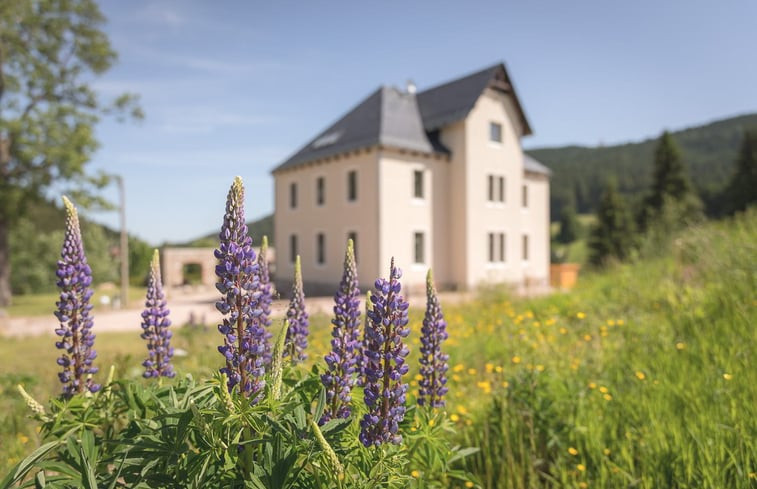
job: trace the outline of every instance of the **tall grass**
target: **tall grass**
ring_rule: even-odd
[[[532,300],[511,300],[504,291],[490,291],[471,303],[445,308],[450,338],[445,346],[450,354],[448,416],[458,429],[454,436],[461,445],[481,447],[481,451],[461,461],[489,488],[584,487],[756,487],[757,479],[757,373],[753,367],[757,352],[757,211],[734,220],[693,228],[661,246],[656,257],[582,277],[576,291]],[[0,348],[0,474],[40,442],[12,385],[23,382],[40,401],[58,393],[53,337],[3,339]],[[215,348],[221,336],[211,327],[178,330],[173,342],[188,354],[176,358],[177,373],[206,377],[221,365]],[[97,338],[98,364],[104,369],[115,363],[120,378],[139,378],[145,348],[137,333],[102,334]],[[329,341],[329,317],[313,317],[310,362],[321,362]],[[421,312],[418,308],[411,313],[411,365],[416,365]]]

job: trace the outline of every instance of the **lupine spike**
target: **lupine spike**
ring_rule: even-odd
[[[359,438],[366,447],[390,442],[397,444],[401,443],[402,437],[399,432],[399,423],[404,419],[407,384],[402,382],[402,377],[410,370],[405,360],[409,350],[402,340],[409,334],[408,321],[408,303],[401,294],[401,270],[396,268],[392,257],[389,280],[379,278],[375,283],[375,293],[371,297],[372,306],[366,321],[366,338],[364,346],[365,380],[364,398],[369,411],[360,422],[361,430]]]
[[[294,364],[302,362],[307,358],[306,348],[308,343],[309,325],[309,320],[305,305],[302,279],[300,255],[297,255],[295,265],[295,274],[291,298],[286,315],[287,321],[287,331],[284,355],[289,357]]]
[[[356,383],[357,386],[364,387],[365,383],[365,363],[364,346],[366,342],[366,331],[368,318],[368,314],[372,309],[371,299],[372,293],[370,290],[366,290],[365,301],[366,327],[363,328],[362,337],[360,342],[357,369],[358,367],[358,377]]]
[[[143,363],[145,370],[142,377],[149,378],[166,377],[171,378],[175,376],[171,361],[174,351],[170,344],[172,333],[168,328],[171,324],[164,294],[160,269],[159,251],[155,249],[151,263],[145,303],[145,309],[142,313],[142,324],[143,331],[141,338],[147,340],[148,357]]]
[[[215,271],[218,278],[216,287],[222,295],[222,299],[216,303],[216,307],[224,317],[218,329],[224,336],[224,344],[217,348],[224,357],[227,364],[219,370],[227,376],[227,386],[230,391],[239,385],[239,391],[246,397],[252,397],[254,403],[264,384],[264,366],[263,362],[265,330],[258,319],[262,312],[259,306],[260,293],[259,288],[258,264],[245,221],[244,204],[244,187],[241,177],[236,177],[228,193],[223,224],[219,235],[220,243],[214,254],[219,261]]]
[[[55,314],[60,324],[55,333],[62,338],[56,344],[57,348],[64,351],[56,362],[63,368],[58,375],[63,387],[64,398],[84,391],[95,392],[100,389],[100,385],[93,382],[91,376],[99,370],[92,365],[97,353],[93,348],[95,336],[91,331],[93,321],[90,313],[92,308],[90,301],[93,292],[91,288],[92,276],[84,251],[77,210],[71,201],[65,195],[63,199],[66,211],[66,226],[60,259],[57,264],[57,286],[61,289],[60,300],[56,302],[57,310]]]
[[[17,389],[24,400],[28,408],[36,415],[45,416],[46,412],[44,406],[37,401],[29,394],[26,391],[22,385],[18,384]]]
[[[283,327],[279,333],[273,348],[271,367],[271,380],[272,384],[271,389],[271,396],[273,400],[278,400],[280,397],[283,378],[283,357],[285,349],[285,343],[287,334],[288,324],[286,320],[284,320]]]
[[[270,278],[268,259],[268,237],[263,235],[258,258],[259,289],[261,293],[259,302],[259,306],[261,313],[258,319],[260,323],[265,329],[264,348],[263,359],[266,366],[270,365],[272,360],[272,347],[271,342],[272,334],[269,329],[272,323],[270,317],[273,298],[273,287]]]
[[[334,314],[331,344],[333,350],[325,356],[328,371],[320,377],[326,390],[327,404],[319,424],[323,425],[331,419],[340,418],[345,419],[350,417],[351,390],[355,384],[355,375],[358,370],[358,357],[360,353],[360,311],[359,288],[353,241],[349,239],[345,256],[342,277],[339,288],[335,296]]]
[[[419,394],[417,402],[421,406],[428,405],[434,408],[445,406],[444,396],[448,390],[446,386],[446,372],[448,368],[448,355],[442,352],[441,345],[448,337],[446,325],[433,281],[433,272],[429,269],[426,280],[426,291],[427,295],[426,310],[423,322],[420,353],[420,373],[422,378],[419,382]]]

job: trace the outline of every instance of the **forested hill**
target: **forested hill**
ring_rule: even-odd
[[[273,225],[273,215],[271,214],[257,220],[248,222],[248,234],[253,237],[253,246],[259,246],[263,235],[268,237],[269,246],[274,246]],[[218,247],[218,230],[186,243],[179,244],[180,246],[201,247]]]
[[[651,183],[654,150],[657,139],[653,138],[641,142],[610,146],[591,147],[573,146],[531,149],[526,152],[549,167],[553,172],[551,184],[551,214],[553,219],[557,219],[562,206],[574,197],[578,212],[586,213],[593,212],[606,181],[611,177],[615,178],[619,188],[633,202],[639,200],[649,187]],[[717,196],[727,183],[735,167],[735,162],[745,129],[757,129],[757,114],[747,114],[677,131],[671,133],[682,152],[691,180],[709,211],[714,212],[718,205]]]

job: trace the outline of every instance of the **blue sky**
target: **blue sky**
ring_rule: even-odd
[[[420,90],[504,60],[535,133],[522,141],[526,148],[572,144],[595,145],[639,140],[659,134],[664,129],[678,129],[757,110],[757,64],[755,60],[757,1],[607,1],[398,2],[104,1],[99,2],[108,22],[105,29],[120,57],[116,67],[93,83],[103,96],[114,96],[126,91],[140,94],[146,120],[136,124],[103,120],[96,130],[102,145],[90,167],[125,176],[129,231],[154,244],[190,239],[220,228],[226,192],[234,176],[241,175],[247,184],[246,210],[250,219],[273,211],[272,168],[382,84],[402,86],[411,78]],[[117,213],[99,213],[92,217],[117,228]],[[115,189],[108,189],[105,195],[116,202]]]

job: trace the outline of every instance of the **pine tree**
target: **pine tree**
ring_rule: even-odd
[[[644,203],[640,223],[645,229],[659,216],[668,211],[665,207],[672,205],[677,208],[675,213],[684,221],[694,216],[701,211],[701,203],[698,197],[694,192],[688,179],[687,172],[679,149],[669,132],[665,131],[660,138],[655,151],[653,178],[652,188]]]
[[[596,222],[592,227],[588,243],[590,252],[589,261],[595,265],[602,265],[612,260],[624,260],[628,258],[634,247],[635,242],[633,222],[625,202],[617,192],[615,183],[611,181],[607,185],[598,205],[596,217]]]
[[[570,203],[563,207],[560,214],[559,227],[559,231],[556,238],[559,243],[566,244],[571,243],[578,239],[581,233],[581,226],[578,221],[574,205]]]
[[[742,144],[736,164],[736,169],[728,186],[726,187],[724,199],[731,213],[745,210],[748,206],[757,202],[757,130],[745,131]]]

